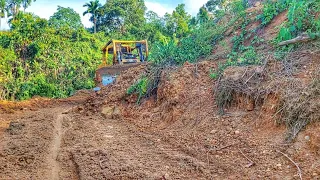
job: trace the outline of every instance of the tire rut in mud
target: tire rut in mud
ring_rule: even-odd
[[[44,108],[40,110],[32,111],[27,110],[8,116],[8,120],[12,121],[9,126],[0,137],[1,138],[0,145],[0,179],[59,179],[60,169],[60,159],[59,159],[63,133],[63,123],[66,115],[62,114],[63,111],[70,106],[63,106],[65,107],[53,108]]]
[[[61,144],[62,128],[62,122],[65,115],[63,114],[59,114],[55,120],[54,125],[54,136],[53,138],[51,151],[49,159],[49,163],[52,168],[51,175],[51,179],[56,180],[60,179],[59,178],[59,174],[60,166],[58,160],[58,156]]]

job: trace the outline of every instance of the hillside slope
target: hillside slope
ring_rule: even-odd
[[[224,68],[219,79],[212,75],[229,62],[227,55],[234,46],[232,37],[239,34],[244,29],[255,29],[259,24],[254,21],[241,28],[236,24],[233,29],[226,31],[224,37],[208,59],[193,63],[186,62],[181,66],[172,66],[161,71],[157,88],[149,98],[143,98],[137,104],[139,94],[128,94],[128,89],[139,80],[143,75],[147,76],[151,68],[143,66],[130,69],[120,75],[114,84],[103,88],[97,93],[83,91],[68,99],[52,100],[36,99],[21,103],[2,102],[0,110],[0,179],[154,179],[300,179],[320,179],[320,124],[319,120],[320,100],[319,86],[320,72],[319,52],[320,42],[316,40],[298,46],[284,55],[285,61],[277,60],[278,51],[268,40],[274,39],[279,31],[278,27],[286,20],[286,11],[278,15],[265,27],[259,29],[257,36],[265,40],[254,45],[258,57],[263,57],[263,63],[243,66],[229,65]],[[246,11],[258,12],[261,8],[255,7]],[[250,38],[242,42],[251,46]],[[240,61],[248,56],[238,57]]]

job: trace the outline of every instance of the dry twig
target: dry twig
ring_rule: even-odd
[[[284,156],[292,162],[296,167],[297,168],[300,179],[301,180],[302,180],[302,172],[300,168],[296,162],[291,159],[288,155],[278,150],[276,150],[276,151]]]
[[[250,162],[249,164],[244,167],[248,167],[247,168],[254,166],[255,164],[255,162],[253,161],[242,152],[240,148],[238,148],[238,149],[243,156]]]

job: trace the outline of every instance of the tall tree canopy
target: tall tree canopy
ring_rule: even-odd
[[[6,7],[6,0],[0,0],[0,30],[1,28],[1,18],[4,18],[5,17]]]
[[[8,13],[8,16],[12,16],[14,19],[15,17],[18,13],[19,12],[21,7],[23,7],[24,11],[32,4],[30,3],[37,1],[35,0],[6,0],[6,9]]]
[[[57,12],[55,12],[53,16],[50,17],[49,21],[49,25],[54,27],[57,28],[65,27],[69,27],[72,29],[76,30],[82,27],[83,27],[83,25],[81,21],[80,15],[75,11],[71,8],[66,8],[59,6],[58,7]]]
[[[97,28],[97,20],[98,10],[101,6],[101,3],[100,5],[99,0],[93,0],[95,1],[90,1],[90,2],[85,4],[85,5],[82,6],[87,8],[87,9],[83,14],[84,17],[87,14],[91,14],[90,21],[93,22],[94,26],[94,32],[95,34],[97,30],[96,26]]]
[[[117,31],[122,34],[126,34],[128,32],[133,31],[138,28],[146,22],[144,16],[146,11],[146,7],[143,0],[134,0],[136,1],[128,0],[108,0],[104,6],[102,6],[99,10],[97,26],[98,26],[98,29],[104,31],[108,33]]]
[[[210,15],[208,11],[205,7],[206,6],[202,6],[199,10],[199,13],[197,15],[198,22],[199,24],[203,24],[209,21],[210,17]]]
[[[165,13],[165,19],[167,34],[172,34],[176,36],[178,38],[184,37],[189,31],[189,24],[191,19],[191,15],[188,14],[185,10],[185,4],[179,4],[175,9],[172,14]]]
[[[24,11],[31,5],[32,1],[34,2],[37,0],[22,0],[22,6],[24,9]]]

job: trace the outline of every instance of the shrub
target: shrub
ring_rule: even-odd
[[[148,86],[149,86],[149,81],[147,77],[143,77],[141,78],[127,90],[127,94],[129,94],[129,95],[137,93],[138,94],[138,98],[137,103],[139,104],[142,97],[146,95]]]

